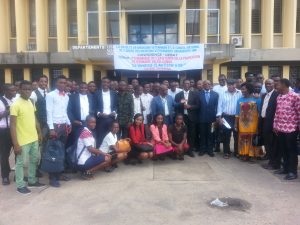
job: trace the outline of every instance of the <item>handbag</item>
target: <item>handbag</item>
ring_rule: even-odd
[[[164,154],[170,152],[174,150],[172,146],[168,147],[164,146],[166,145],[160,144],[156,144],[154,148],[155,155],[159,155]]]
[[[259,147],[259,146],[263,146],[263,140],[262,136],[258,134],[254,134],[252,138],[252,146]]]
[[[118,152],[122,152],[126,153],[131,151],[131,147],[130,142],[131,140],[128,138],[124,139],[119,139],[121,140],[117,141],[116,146],[118,150]]]
[[[41,170],[42,170],[49,173],[56,173],[64,171],[64,167],[65,151],[63,143],[59,140],[55,139],[49,139],[46,144],[42,156],[41,166]]]
[[[139,144],[134,144],[134,148],[139,152],[153,152],[154,149],[152,145],[146,143],[143,143]]]

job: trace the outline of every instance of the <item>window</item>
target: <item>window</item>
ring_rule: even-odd
[[[115,44],[119,42],[119,12],[108,12],[107,15],[107,28],[108,44]],[[106,4],[107,6],[107,11],[118,11],[119,9],[119,0],[107,0]]]
[[[78,83],[82,82],[82,68],[69,68],[70,77],[69,78],[76,81]]]
[[[239,67],[228,67],[227,72],[227,78],[230,79],[240,79],[241,77],[241,68]]]
[[[11,37],[16,37],[16,26],[15,11],[15,2],[14,0],[10,0],[10,23]]]
[[[4,69],[0,69],[0,83],[3,84],[5,83],[5,73]],[[0,94],[1,95],[5,94],[1,92],[2,91],[4,90],[0,90]]]
[[[252,33],[261,33],[261,0],[252,0]]]
[[[69,37],[76,37],[78,32],[77,27],[77,6],[76,1],[72,0],[68,0],[67,5],[68,3],[68,31]]]
[[[49,37],[55,37],[57,36],[57,32],[56,17],[56,0],[48,0],[48,12],[49,28]]]
[[[296,80],[299,79],[300,79],[300,66],[291,66],[290,69],[290,76],[289,78],[292,83],[295,84]]]
[[[274,0],[274,33],[281,33],[282,31],[282,0]]]
[[[31,80],[34,81],[38,81],[39,77],[43,74],[43,68],[32,68],[31,71]]]
[[[271,77],[273,75],[278,75],[279,74],[282,78],[282,66],[269,66],[269,77]]]
[[[174,44],[178,43],[178,14],[144,14],[142,15],[128,15],[128,26],[129,44]]]
[[[88,20],[88,36],[91,37],[98,37],[99,35],[99,28],[98,17],[98,13],[96,12],[87,12]]]
[[[23,69],[19,68],[15,69],[12,69],[12,78],[14,84],[15,82],[24,80],[23,71]]]
[[[29,23],[30,37],[36,37],[36,21],[35,4],[35,0],[29,0]]]
[[[213,10],[208,10],[208,34],[211,35],[218,34],[219,15],[217,8],[218,9],[220,9],[220,1],[218,0],[211,0],[209,1],[208,2],[208,9],[212,9]]]
[[[200,7],[200,1],[198,0],[188,0],[187,3],[187,9],[191,9],[192,10],[187,10],[186,14],[186,35],[191,35],[191,41],[193,44],[194,35],[199,35],[200,33],[199,29],[200,25],[199,26],[200,18],[200,11],[198,10]]]
[[[230,0],[230,33],[235,34],[239,34],[240,32],[240,0]]]
[[[260,66],[248,66],[248,71],[254,74],[262,73],[262,67]]]
[[[297,0],[297,16],[296,17],[297,19],[296,22],[297,20],[296,25],[296,32],[299,33],[300,33],[300,0]]]
[[[98,0],[88,0],[87,5],[87,10],[90,11],[98,11]]]

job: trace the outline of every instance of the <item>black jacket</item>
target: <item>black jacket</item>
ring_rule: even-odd
[[[193,122],[197,122],[198,121],[199,105],[199,100],[198,93],[199,92],[189,91],[188,101],[188,105],[192,106],[190,107],[192,108],[187,110],[189,120]],[[176,105],[175,112],[177,113],[184,114],[184,104],[180,103],[182,99],[186,99],[184,97],[184,91],[182,91],[177,94],[176,93],[175,99]]]
[[[275,89],[269,100],[268,105],[266,111],[266,115],[263,121],[263,124],[260,123],[261,126],[260,127],[262,132],[265,133],[272,132],[273,128],[273,124],[276,110],[278,93]],[[263,94],[262,97],[261,109],[260,111],[261,113],[262,109],[265,97],[266,97],[266,94]],[[261,119],[261,114],[260,117]]]

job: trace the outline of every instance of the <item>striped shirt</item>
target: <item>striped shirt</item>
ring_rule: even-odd
[[[225,91],[224,94],[219,96],[218,109],[217,116],[221,116],[223,114],[232,115],[236,115],[236,111],[238,99],[239,99],[243,96],[242,95],[241,91],[236,89],[235,92],[232,93],[228,91]]]

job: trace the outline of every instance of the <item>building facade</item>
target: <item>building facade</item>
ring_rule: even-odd
[[[103,75],[117,78],[134,76],[141,77],[144,73],[134,73],[126,71],[114,71],[112,57],[109,51],[109,46],[116,44],[171,44],[202,43],[207,44],[207,56],[203,71],[193,71],[179,72],[177,76],[185,76],[191,74],[196,78],[209,79],[216,83],[220,73],[224,73],[233,78],[244,78],[245,71],[261,72],[266,78],[275,73],[291,79],[300,78],[300,0],[150,0],[4,0],[0,0],[0,83],[14,82],[22,79],[35,80],[39,75],[44,74],[52,80],[58,75],[63,74],[73,79],[86,81],[99,80]],[[160,77],[152,74],[144,74],[149,77]],[[91,52],[97,46],[97,54]],[[234,46],[234,54],[231,47]]]

